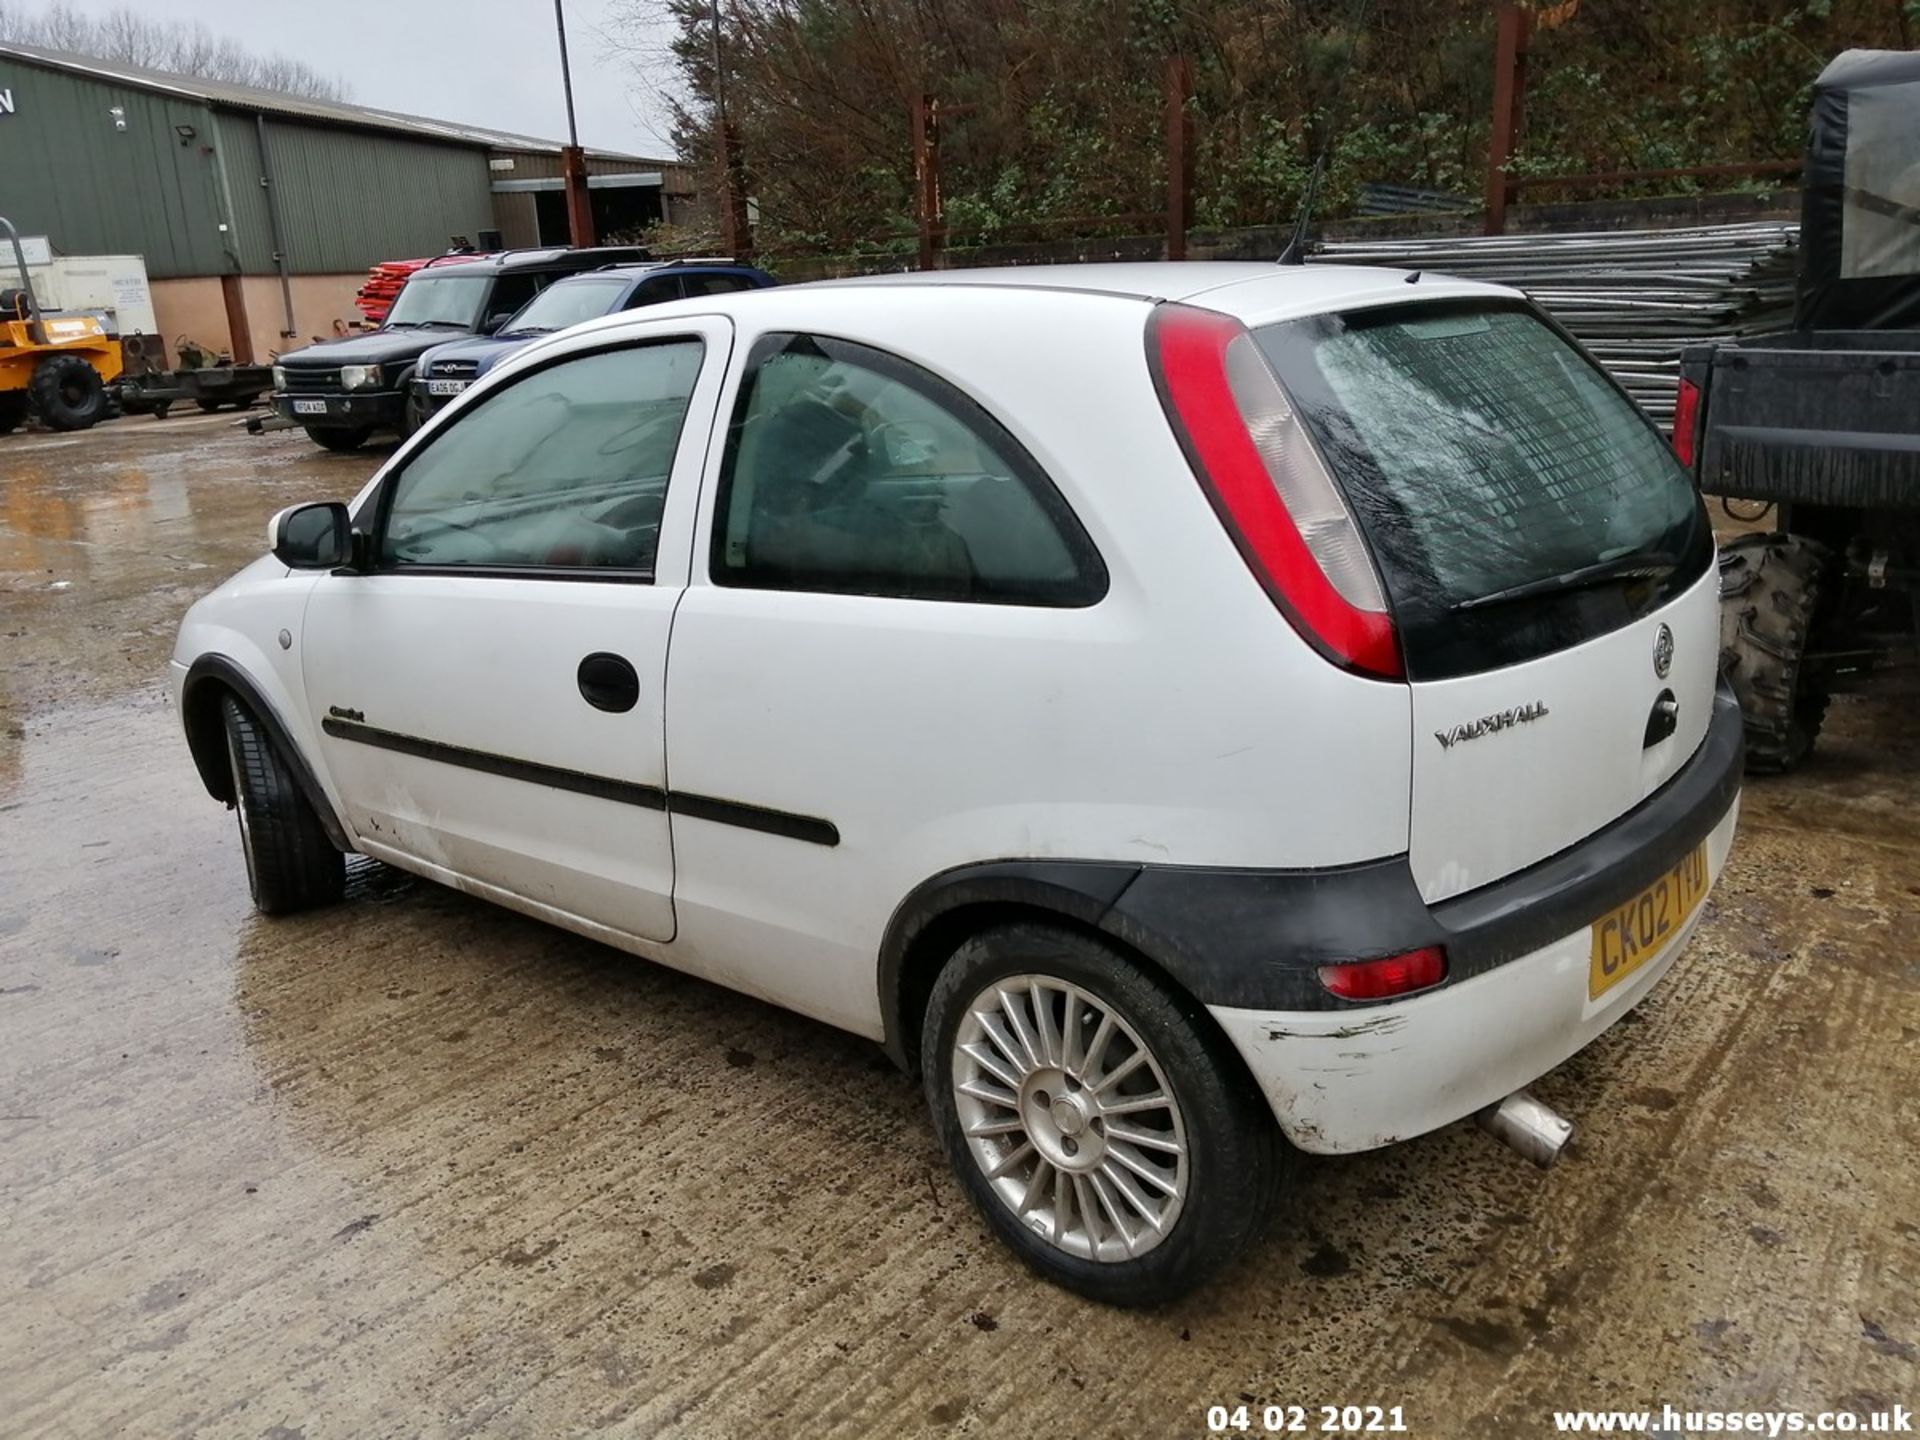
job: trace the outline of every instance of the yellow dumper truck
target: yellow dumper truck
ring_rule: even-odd
[[[123,364],[120,345],[96,316],[43,314],[36,303],[18,234],[11,222],[0,216],[0,238],[10,249],[19,284],[0,270],[0,434],[9,433],[35,414],[48,427],[61,431],[85,430],[107,416],[110,410],[109,387],[121,374]]]

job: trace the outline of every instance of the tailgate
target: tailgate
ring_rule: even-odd
[[[1920,503],[1920,354],[1898,346],[1913,337],[1836,332],[1782,337],[1781,343],[1726,346],[1715,352],[1705,399],[1699,474],[1703,490],[1757,499],[1866,508],[1908,508]]]
[[[1410,862],[1424,899],[1437,902],[1510,874],[1567,848],[1631,809],[1672,777],[1705,738],[1718,663],[1718,578],[1711,568],[1685,594],[1652,614],[1577,646],[1500,670],[1413,685],[1414,737]],[[1670,705],[1671,733],[1655,711]]]
[[[1499,879],[1569,848],[1634,807],[1678,770],[1706,735],[1718,661],[1718,604],[1711,529],[1693,484],[1659,433],[1590,359],[1522,300],[1475,299],[1387,305],[1266,326],[1255,336],[1343,491],[1385,585],[1413,707],[1410,863],[1425,900],[1436,902]]]

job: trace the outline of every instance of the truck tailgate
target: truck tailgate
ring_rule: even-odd
[[[1778,342],[1724,346],[1713,352],[1705,396],[1699,477],[1702,488],[1715,494],[1864,508],[1920,507],[1920,351],[1900,347],[1907,337],[1855,332],[1780,337]]]

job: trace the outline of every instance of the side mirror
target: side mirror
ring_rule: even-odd
[[[512,312],[503,312],[488,316],[482,326],[482,333],[490,336],[499,332],[512,318]]]
[[[278,512],[269,523],[268,533],[271,551],[275,558],[293,569],[330,569],[345,564],[352,554],[351,521],[347,507],[337,501],[294,506]]]

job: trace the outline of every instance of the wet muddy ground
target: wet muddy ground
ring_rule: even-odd
[[[1107,1312],[1033,1281],[982,1231],[934,1150],[916,1089],[863,1042],[367,863],[347,905],[277,923],[251,913],[233,819],[202,792],[161,689],[162,665],[186,604],[261,549],[264,519],[286,502],[350,495],[379,457],[322,455],[298,435],[248,438],[219,417],[0,439],[0,1431],[13,1435],[548,1436],[612,1424],[636,1435],[1202,1436],[1209,1403],[1400,1404],[1414,1436],[1550,1434],[1550,1410],[1573,1405],[1879,1409],[1920,1400],[1920,687],[1898,678],[1837,702],[1820,757],[1799,777],[1750,786],[1736,855],[1692,952],[1636,1015],[1537,1087],[1579,1123],[1573,1150],[1554,1172],[1536,1172],[1466,1125],[1375,1155],[1302,1164],[1274,1230],[1223,1283],[1162,1314]]]

